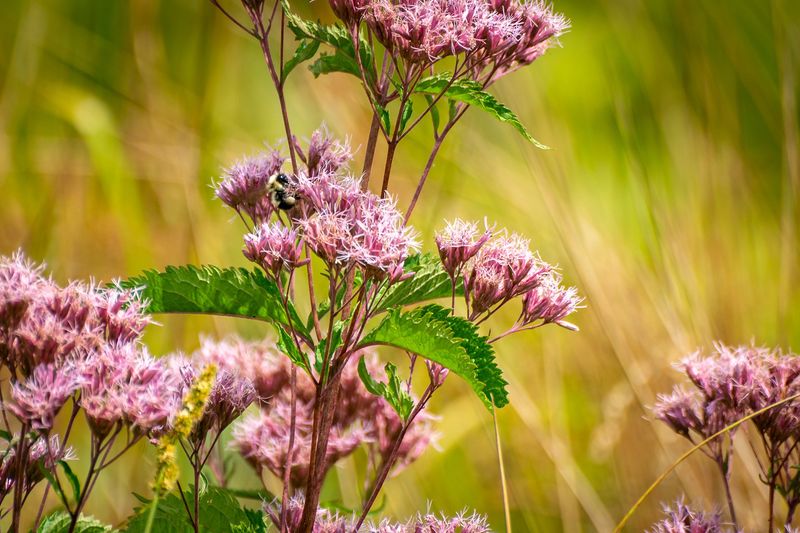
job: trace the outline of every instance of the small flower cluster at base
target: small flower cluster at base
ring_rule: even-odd
[[[369,393],[364,387],[358,375],[355,362],[351,362],[345,367],[341,380],[340,399],[335,412],[326,455],[325,471],[339,460],[351,454],[361,445],[367,445],[374,464],[379,464],[389,457],[393,443],[402,429],[402,420],[384,399]],[[247,417],[234,426],[232,446],[259,472],[265,468],[282,479],[286,467],[291,415],[291,399],[288,375],[291,367],[287,364],[276,367],[286,374],[283,378],[273,378],[271,382],[277,386],[263,403],[261,413]],[[292,486],[301,487],[306,485],[310,460],[315,392],[314,383],[304,374],[297,374],[295,433],[290,475]],[[407,431],[397,458],[395,473],[415,460],[435,439],[431,416],[422,412]],[[367,354],[365,360],[370,371],[375,372],[378,366],[375,354]]]
[[[663,510],[666,517],[652,526],[646,533],[735,533],[735,528],[724,528],[721,520],[721,516],[720,512],[706,513],[694,510],[685,504],[681,498],[672,505],[665,505]]]
[[[366,522],[356,531],[357,521],[355,516],[346,516],[324,509],[318,509],[313,528],[313,533],[351,533],[355,531],[362,533],[490,533],[491,530],[485,517],[474,513],[463,512],[453,517],[431,513],[421,514],[405,522],[398,522],[386,519],[377,523],[371,522]],[[290,531],[295,531],[299,525],[304,503],[303,497],[293,497],[288,502],[286,512],[287,521]],[[264,511],[277,527],[280,523],[281,509],[280,502],[272,502],[264,504]]]

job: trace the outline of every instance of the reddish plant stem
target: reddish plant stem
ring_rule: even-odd
[[[404,218],[405,223],[407,223],[421,194],[423,188],[439,150],[446,136],[463,115],[468,106],[464,106],[447,124],[443,129],[440,135],[435,138],[435,142],[417,186]]]
[[[380,196],[383,197],[386,195],[392,167],[395,152],[397,145],[396,141],[393,140],[388,143],[387,150],[386,161],[385,163],[383,179],[381,187]]]
[[[361,187],[362,191],[368,190],[370,176],[377,144],[378,135],[380,131],[380,124],[379,117],[373,113],[370,126],[369,135],[365,152],[365,156],[361,180]]]
[[[316,434],[317,438],[316,447],[312,460],[314,467],[310,472],[305,498],[305,502],[298,531],[300,533],[312,533],[326,470],[326,458],[327,446],[336,406],[338,402],[340,387],[340,373],[333,371],[331,375],[331,379],[325,387],[315,410],[320,413],[320,423]]]

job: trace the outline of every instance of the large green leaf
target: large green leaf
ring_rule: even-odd
[[[211,486],[200,495],[200,531],[207,533],[241,533],[258,531],[250,517],[231,493],[220,487]],[[185,508],[178,494],[173,492],[159,499],[154,523],[158,525],[152,530],[161,533],[192,533],[193,529]],[[126,533],[144,533],[152,501],[146,501],[144,505],[136,509],[135,513],[128,522]],[[183,495],[190,504],[193,500],[192,492],[187,490]]]
[[[499,369],[494,362],[494,353],[486,338],[478,335],[477,328],[462,318],[450,316],[450,311],[436,304],[432,304],[403,313],[399,308],[390,309],[388,314],[376,328],[367,334],[361,342],[361,346],[374,345],[388,345],[412,352],[444,366],[467,381],[487,407],[495,406],[502,407],[508,403],[505,382]]]
[[[285,326],[289,324],[277,285],[258,270],[250,271],[243,268],[221,268],[214,266],[188,266],[169,266],[163,271],[149,270],[138,276],[130,278],[120,284],[125,288],[141,288],[141,297],[148,302],[147,313],[189,313],[231,316],[261,320]],[[289,311],[293,324],[303,334],[308,333],[290,302]]]
[[[44,518],[37,530],[37,533],[68,533],[71,522],[71,518],[69,514],[64,511],[58,511]],[[115,531],[111,526],[103,524],[92,517],[80,516],[74,530],[75,533],[110,533]]]
[[[488,113],[498,120],[510,124],[527,140],[542,149],[550,149],[532,137],[513,111],[499,101],[491,94],[483,90],[482,86],[473,80],[461,79],[455,81],[451,84],[452,75],[444,73],[422,79],[416,86],[414,91],[422,94],[437,95],[444,91],[444,95],[449,99],[467,104],[480,109]]]
[[[450,277],[444,269],[439,258],[432,254],[427,253],[409,256],[404,263],[404,272],[414,272],[414,276],[404,281],[391,285],[379,295],[377,310],[383,310],[399,306],[403,306],[451,296],[452,287]],[[463,283],[458,279],[456,287],[456,295],[463,295]]]

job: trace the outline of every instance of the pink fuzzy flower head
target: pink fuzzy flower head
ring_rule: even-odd
[[[11,400],[6,406],[13,414],[29,428],[46,432],[52,429],[55,417],[62,407],[82,383],[82,378],[75,368],[70,365],[58,367],[52,364],[43,364],[34,368],[33,373],[23,381],[15,383],[11,388]]]
[[[444,229],[436,234],[435,239],[441,260],[446,271],[453,279],[459,274],[463,266],[478,253],[481,248],[492,236],[491,230],[487,227],[485,231],[479,235],[478,225],[474,222],[467,222],[459,219],[447,223]]]
[[[276,277],[283,269],[290,271],[303,264],[302,259],[302,240],[299,239],[296,231],[276,222],[269,222],[261,225],[252,232],[246,235],[244,253],[245,257],[262,267],[267,272]]]
[[[271,214],[275,211],[270,198],[268,187],[270,177],[279,172],[285,159],[277,150],[270,153],[244,159],[225,170],[223,178],[215,187],[215,193],[225,204],[238,212],[247,214],[255,224],[268,220]]]
[[[554,271],[548,275],[542,276],[540,284],[523,295],[522,305],[523,307],[520,322],[523,326],[540,322],[544,324],[554,323],[571,330],[576,331],[578,328],[564,319],[578,308],[581,299],[577,294],[577,289],[573,287],[565,288],[560,285],[560,277]]]
[[[681,498],[674,505],[670,506],[665,505],[663,510],[666,517],[662,520],[652,526],[647,533],[723,533],[724,531],[721,521],[721,516],[719,512],[711,513],[706,513],[694,510],[685,504]],[[729,533],[734,533],[732,528]]]
[[[181,406],[182,383],[178,372],[165,366],[163,362],[152,358],[137,345],[121,345],[108,348],[91,356],[85,361],[82,372],[84,380],[80,402],[90,426],[96,435],[105,436],[117,424],[125,424],[144,434],[156,434],[165,428],[170,419]]]
[[[467,265],[464,273],[465,291],[470,307],[470,319],[474,319],[498,304],[502,304],[539,286],[545,275],[552,271],[552,267],[545,263],[529,250],[527,240],[514,234],[510,236],[503,236],[489,242],[480,249],[478,253]]]
[[[314,252],[330,265],[342,267],[353,265],[361,267],[367,276],[383,279],[388,278],[395,281],[402,276],[402,266],[410,251],[419,248],[412,228],[405,226],[402,214],[397,210],[396,203],[388,198],[381,198],[370,192],[361,190],[359,181],[353,178],[342,178],[326,175],[317,178],[299,177],[298,190],[303,199],[303,215],[295,221],[302,230],[304,239]]]
[[[299,145],[295,143],[297,152],[306,166],[306,175],[312,177],[334,174],[338,172],[352,160],[352,153],[348,142],[343,142],[333,138],[324,126],[314,131],[308,142],[307,154],[304,153]],[[355,0],[355,4],[350,2],[351,6],[357,5],[360,0]]]

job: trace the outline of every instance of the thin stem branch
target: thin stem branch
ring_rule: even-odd
[[[498,422],[495,408],[492,404],[492,416],[493,420],[497,454],[498,463],[501,480],[501,484],[504,512],[506,533],[512,533],[510,510],[507,482],[503,457],[501,441]]]

